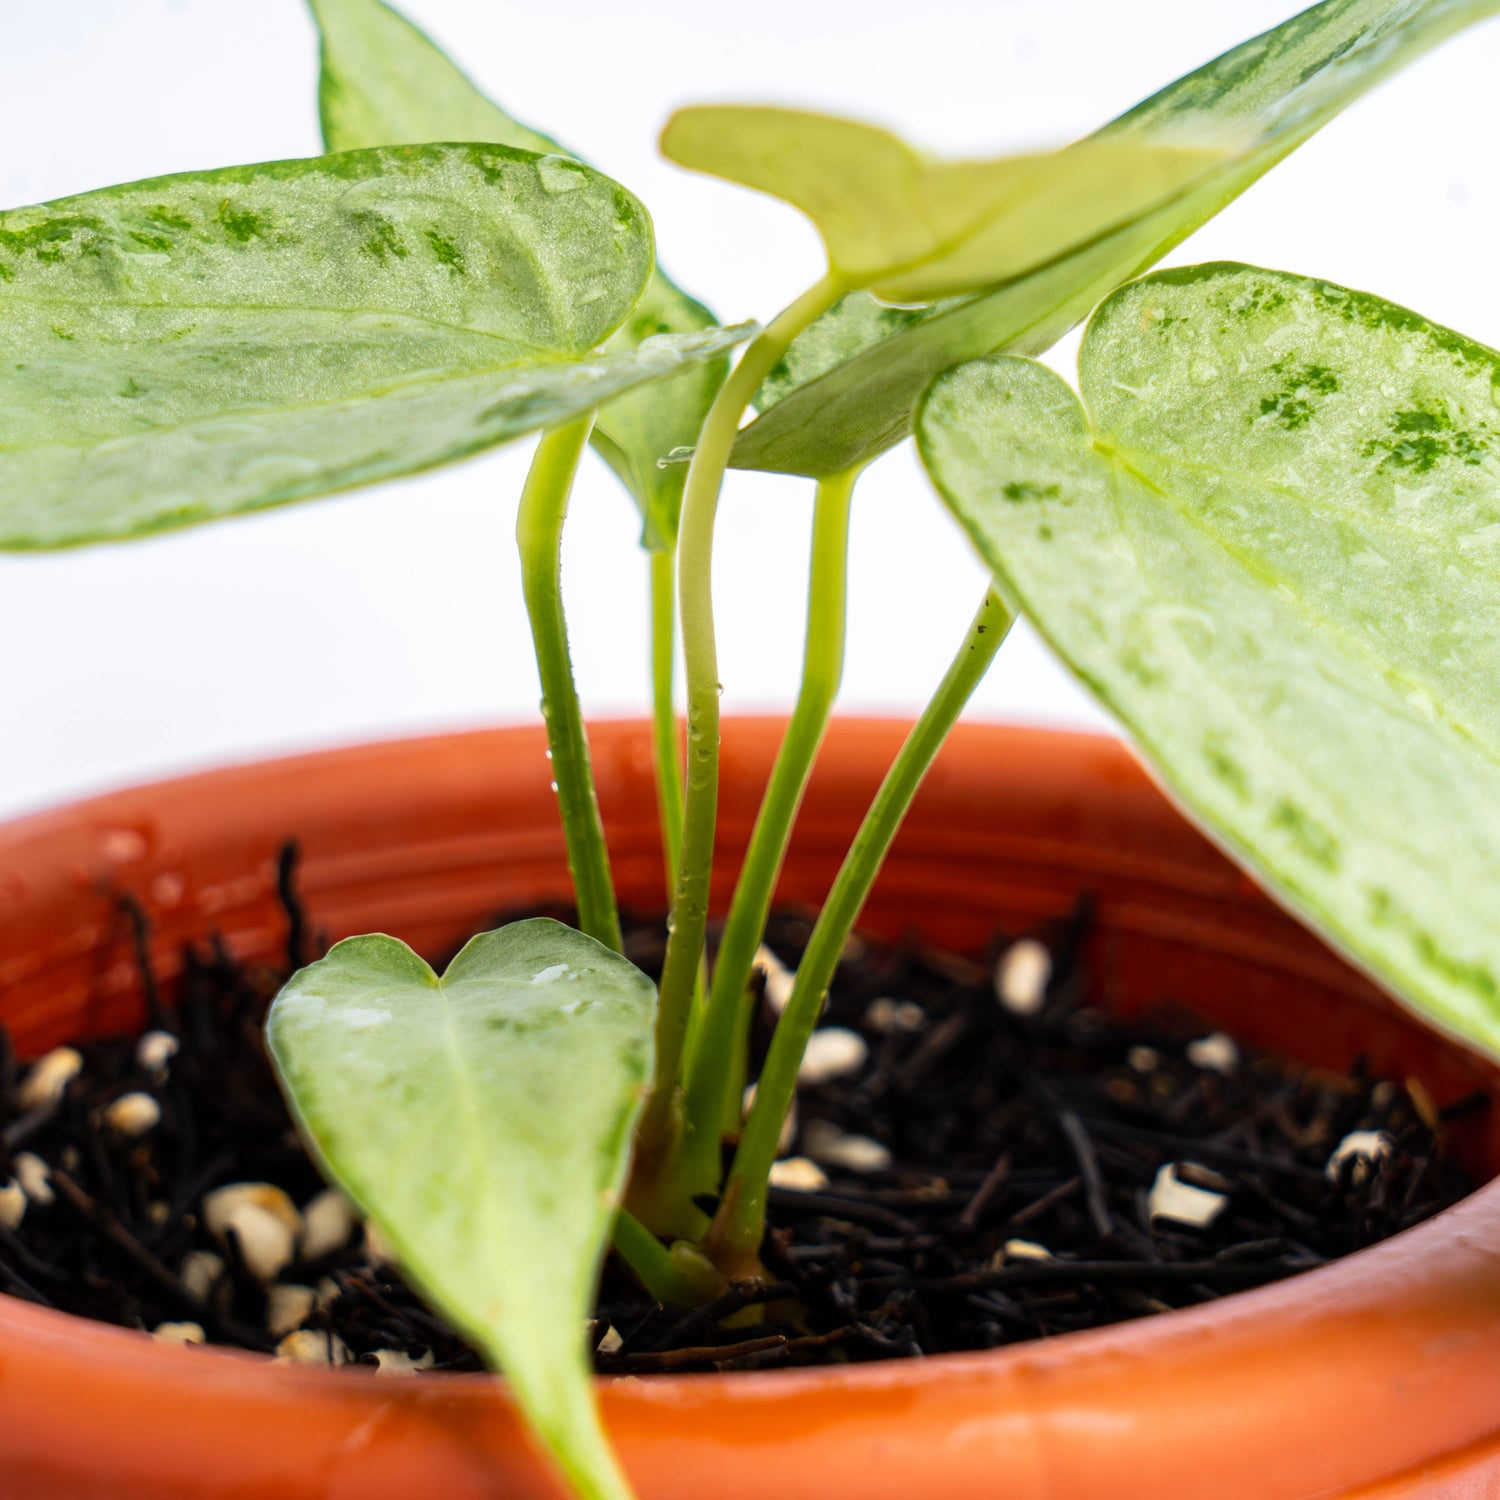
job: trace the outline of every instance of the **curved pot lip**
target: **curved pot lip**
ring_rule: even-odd
[[[1373,1479],[1500,1430],[1500,1182],[1496,1179],[1444,1213],[1376,1245],[1289,1279],[1184,1310],[994,1350],[872,1363],[739,1373],[601,1380],[606,1415],[631,1466],[672,1475],[684,1442],[721,1463],[730,1444],[776,1440],[787,1464],[821,1464],[810,1446],[839,1431],[845,1454],[889,1451],[888,1494],[928,1473],[935,1433],[953,1450],[942,1463],[992,1465],[1001,1450],[1018,1495],[1051,1495],[1056,1474],[1085,1474],[1083,1494],[1103,1493],[1124,1446],[1145,1470],[1164,1461],[1146,1443],[1162,1430],[1207,1458],[1221,1441],[1253,1454],[1270,1442],[1285,1444],[1275,1485],[1234,1494],[1301,1494],[1286,1475],[1317,1456],[1321,1431],[1370,1429],[1381,1452]],[[166,1346],[148,1336],[0,1296],[0,1355],[33,1359],[58,1380],[85,1358],[94,1378],[130,1387],[133,1400],[159,1404],[227,1399],[258,1410],[262,1421],[296,1418],[328,1439],[396,1411],[463,1429],[492,1420],[502,1388],[487,1374],[380,1383],[375,1405],[358,1371],[290,1368],[246,1352]],[[543,740],[538,726],[380,741],[246,763],[89,798],[0,825],[0,859],[40,837],[131,822],[155,800],[200,804],[208,792],[238,826],[251,820],[244,803],[279,778],[337,777],[359,762],[393,773],[429,756],[490,774],[491,754],[519,749],[534,758]],[[957,776],[1027,758],[1061,783],[1072,777],[1101,804],[1117,796],[1132,804],[1131,828],[1155,824],[1168,842],[1184,837],[1144,771],[1123,744],[1106,736],[1051,729],[963,724],[945,752]],[[837,719],[826,744],[833,763],[871,739],[881,751],[904,732],[897,717]],[[1436,1449],[1388,1432],[1418,1395],[1444,1414]],[[596,764],[639,753],[650,726],[634,720],[601,723]],[[1288,1379],[1285,1344],[1290,1334],[1326,1376],[1308,1387]],[[725,723],[772,745],[784,719],[758,716]],[[1344,1493],[1347,1469],[1331,1470],[1316,1493]],[[987,1494],[999,1471],[988,1467],[983,1488],[953,1488],[954,1495]],[[1475,1058],[1475,1077],[1496,1078],[1494,1066]],[[1224,1426],[1198,1433],[1209,1409]]]
[[[1500,1318],[1500,1179],[1495,1179],[1446,1210],[1379,1243],[1272,1284],[1240,1291],[1207,1303],[1103,1327],[1075,1331],[1001,1348],[856,1363],[746,1372],[665,1374],[598,1378],[600,1387],[615,1387],[617,1398],[678,1404],[681,1397],[710,1385],[742,1397],[750,1390],[788,1396],[833,1386],[851,1393],[900,1385],[940,1385],[1035,1372],[1050,1366],[1105,1361],[1114,1353],[1155,1344],[1157,1356],[1194,1345],[1204,1332],[1235,1324],[1234,1336],[1253,1343],[1269,1317],[1325,1322],[1333,1311],[1346,1320],[1397,1312],[1412,1265],[1420,1264],[1426,1273],[1456,1264],[1453,1246],[1492,1246],[1478,1253],[1496,1282],[1492,1303]],[[154,1339],[148,1334],[45,1308],[0,1292],[0,1333],[24,1330],[54,1342],[97,1343],[109,1363],[148,1375],[153,1369],[204,1376],[206,1360],[218,1362],[228,1371],[308,1383],[333,1391],[345,1390],[350,1379],[373,1378],[376,1372],[357,1367],[338,1370],[282,1364],[252,1352],[217,1346],[193,1348]],[[497,1377],[482,1372],[443,1375],[442,1393],[493,1399]]]

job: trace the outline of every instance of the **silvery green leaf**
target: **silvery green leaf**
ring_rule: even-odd
[[[717,356],[689,366],[675,379],[640,387],[608,403],[600,412],[590,440],[634,498],[642,518],[642,545],[653,552],[674,549],[686,476],[685,467],[661,464],[673,451],[695,444],[704,419],[728,371],[727,346]],[[613,336],[606,349],[626,353],[642,340],[655,337],[693,338],[699,330],[713,330],[714,320],[708,309],[678,289],[658,267],[626,325]],[[746,337],[755,329],[744,324]]]
[[[868,461],[909,434],[916,401],[935,375],[954,364],[994,350],[1036,355],[1052,345],[1118,284],[1147,269],[1362,93],[1456,31],[1496,12],[1496,0],[1325,0],[1174,83],[1103,129],[1100,139],[1174,138],[1237,141],[1234,151],[1194,189],[994,291],[914,316],[880,317],[868,293],[855,293],[802,336],[758,403],[769,409],[738,436],[733,459],[735,466],[819,476]]]
[[[492,141],[533,151],[573,155],[557,142],[519,122],[489,100],[426,35],[381,0],[309,0],[323,39],[320,101],[325,143],[333,152],[381,145],[452,141]],[[673,545],[685,476],[679,468],[660,469],[657,462],[672,450],[692,443],[726,371],[726,360],[697,363],[673,381],[642,387],[614,400],[599,414],[592,440],[636,500],[643,519],[645,545],[654,550]],[[615,335],[610,348],[621,352],[656,334],[697,332],[716,322],[711,312],[680,289],[658,267],[628,322]]]
[[[549,920],[529,920],[471,939],[441,978],[405,944],[386,936],[347,939],[289,981],[272,1006],[266,1035],[283,1087],[299,1125],[329,1173],[380,1229],[407,1275],[453,1324],[503,1370],[541,1442],[581,1496],[625,1500],[630,1492],[600,1425],[582,1333],[627,1169],[633,1128],[651,1076],[655,987],[633,965],[592,939]]]
[[[1078,675],[1123,721],[1182,802],[1279,896],[1439,1025],[1500,1053],[1500,707],[1500,354],[1382,300],[1323,282],[1229,264],[1152,275],[1117,292],[1094,315],[1080,357],[1083,403],[1045,367],[1005,355],[974,362],[941,376],[922,407],[917,436],[930,475],[1007,592]]]
[[[883,303],[869,293],[860,292],[843,297],[798,337],[759,388],[755,400],[756,409],[762,413],[806,385],[835,370],[860,351],[907,332],[938,315],[965,304],[970,298],[955,298],[921,307],[898,307]]]
[[[417,471],[570,418],[620,393],[718,357],[740,335],[709,330],[675,343],[603,358],[592,351],[630,316],[653,265],[646,211],[620,186],[569,158],[535,156],[497,146],[452,145],[375,150],[148,180],[0,215],[0,547],[36,549],[133,536]]]

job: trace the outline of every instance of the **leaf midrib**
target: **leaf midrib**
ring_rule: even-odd
[[[512,344],[534,354],[539,362],[563,363],[586,359],[591,351],[578,354],[561,353],[521,337],[450,322],[419,314],[377,307],[274,303],[144,302],[111,298],[107,303],[75,297],[44,297],[21,293],[0,292],[4,302],[46,307],[54,306],[75,307],[96,314],[103,308],[170,313],[216,312],[221,313],[256,312],[291,317],[306,313],[343,318],[363,316],[386,317],[461,334]]]
[[[1259,556],[1234,545],[1222,534],[1129,462],[1127,455],[1142,456],[1138,450],[1122,449],[1096,437],[1091,447],[1111,470],[1130,477],[1168,505],[1187,525],[1219,549],[1236,567],[1275,589],[1277,603],[1294,615],[1300,613],[1314,636],[1321,635],[1337,641],[1340,651],[1373,681],[1382,696],[1403,718],[1445,731],[1462,749],[1471,749],[1500,773],[1500,748],[1451,711],[1446,697],[1421,676],[1399,668],[1403,677],[1425,693],[1435,708],[1435,724],[1395,695],[1384,673],[1394,668],[1360,641],[1350,638],[1339,621],[1313,606],[1305,594]],[[1138,559],[1138,571],[1154,598],[1161,599],[1136,538],[1122,515],[1119,529]],[[1223,475],[1209,465],[1198,465],[1199,470]],[[1286,491],[1290,497],[1301,499],[1299,492]],[[1288,605],[1288,595],[1297,607]]]
[[[1109,222],[1084,239],[1073,241],[1053,255],[970,290],[969,295],[978,295],[987,290],[1000,290],[1035,273],[1046,269],[1119,233],[1182,200],[1212,181],[1219,173],[1229,170],[1252,156],[1266,144],[1258,139],[1253,146],[1224,157],[1194,176],[1179,189],[1154,199],[1142,209]],[[1017,202],[1013,199],[974,220],[962,230],[927,254],[856,283],[857,288],[873,288],[941,262],[1016,209]],[[934,300],[965,295],[960,289],[938,294]],[[1056,155],[1063,155],[1069,148],[1064,146]]]
[[[1317,494],[1298,490],[1286,484],[1257,476],[1254,482],[1256,488],[1311,509],[1316,509],[1341,521],[1362,534],[1367,530],[1379,539],[1396,543],[1399,549],[1408,546],[1411,540],[1391,519],[1376,512],[1362,512],[1357,522],[1332,502]],[[1135,449],[1109,443],[1110,450],[1119,455],[1145,458],[1160,462],[1170,468],[1208,475],[1226,481],[1225,471],[1209,463]],[[1481,568],[1465,552],[1445,560],[1474,580],[1482,582],[1493,577],[1493,571]],[[1154,489],[1159,488],[1132,464],[1129,470]],[[1500,523],[1500,514],[1493,524]]]
[[[473,368],[458,374],[423,374],[396,381],[356,394],[324,401],[300,401],[294,404],[220,409],[182,421],[158,423],[135,430],[104,435],[82,442],[59,442],[22,445],[0,445],[0,460],[8,455],[57,451],[86,453],[100,447],[134,441],[144,441],[237,419],[270,418],[330,412],[376,402],[418,391],[423,387],[439,387],[464,381],[522,372],[531,367],[523,363]],[[547,368],[588,365],[603,362],[601,358],[592,356],[543,362]]]

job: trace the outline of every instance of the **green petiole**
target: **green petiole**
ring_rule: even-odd
[[[807,624],[802,679],[799,692],[759,810],[732,901],[714,969],[708,1004],[689,1076],[685,1105],[684,1175],[694,1191],[711,1190],[718,1186],[720,1130],[743,1085],[743,1033],[747,1030],[746,990],[798,809],[830,718],[844,663],[848,538],[852,495],[860,468],[818,481],[813,524]]]
[[[682,1239],[666,1246],[628,1210],[620,1208],[613,1231],[612,1246],[652,1298],[679,1306],[694,1306],[718,1294],[726,1285],[712,1265],[697,1247]]]
[[[580,930],[618,952],[623,945],[583,718],[572,671],[560,582],[560,548],[572,484],[593,424],[592,412],[545,433],[538,443],[521,497],[516,532],[522,567],[523,592],[530,622],[542,692],[541,708],[547,732],[552,773],[566,842],[567,860],[576,895]]]
[[[683,761],[681,736],[675,705],[676,625],[676,571],[674,550],[660,550],[650,553],[651,662],[653,751],[668,901],[676,889],[683,817]],[[694,993],[685,1048],[686,1055],[692,1057],[697,1028],[702,1019],[706,983],[703,962],[694,981]]]
[[[902,821],[939,750],[1007,635],[1013,617],[993,589],[989,590],[945,676],[904,743],[880,787],[840,869],[802,959],[789,1003],[779,1019],[719,1210],[705,1242],[705,1250],[728,1278],[757,1274],[764,1226],[768,1179],[782,1125],[794,1099],[798,1070],[841,954]]]
[[[680,1073],[707,922],[719,773],[719,684],[712,597],[713,530],[722,480],[742,415],[765,378],[797,336],[843,295],[842,283],[828,275],[792,303],[752,342],[720,389],[704,423],[686,481],[679,535],[679,594],[687,694],[688,743],[683,826],[677,885],[659,994],[656,1037],[657,1074],[640,1130],[646,1161],[661,1161],[673,1131],[673,1105],[680,1089]]]
[[[675,554],[669,549],[650,552],[651,667],[653,740],[658,801],[669,900],[676,887],[683,815],[683,765],[674,697],[676,594]]]

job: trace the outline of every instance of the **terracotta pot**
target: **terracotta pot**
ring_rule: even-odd
[[[849,1500],[980,1500],[1461,1496],[1500,1493],[1500,1185],[1489,1186],[1438,1219],[1325,1269],[1205,1307],[1000,1352],[822,1370],[616,1381],[603,1392],[608,1422],[644,1500],[828,1496]],[[218,772],[88,801],[0,829],[0,1009],[24,1051],[133,1022],[140,1004],[126,936],[112,915],[111,890],[133,890],[152,912],[158,963],[171,976],[180,945],[217,927],[241,953],[273,957],[284,942],[271,883],[273,853],[289,834],[305,844],[304,891],[315,920],[336,936],[378,927],[440,951],[494,912],[566,893],[540,731],[519,729],[368,746]],[[914,925],[937,941],[977,950],[997,921],[1013,926],[1059,911],[1084,887],[1099,898],[1095,963],[1109,1004],[1125,1011],[1167,992],[1244,1037],[1340,1069],[1363,1051],[1377,1070],[1420,1077],[1439,1102],[1500,1084],[1494,1069],[1403,1017],[1371,986],[1282,915],[1178,817],[1121,748],[1095,738],[995,728],[963,728],[936,767],[873,899],[865,926],[888,935]],[[185,1497],[513,1500],[556,1495],[495,1383],[475,1376],[401,1381],[277,1367],[252,1356],[174,1347],[0,1297],[0,1492],[10,1500],[181,1500]],[[889,722],[844,722],[834,728],[800,825],[782,896],[810,902],[820,894],[903,731]],[[658,906],[662,887],[646,729],[638,724],[598,725],[594,750],[618,877],[627,903]],[[729,726],[721,839],[728,854],[742,847],[779,732],[770,720]],[[1500,1168],[1500,1110],[1467,1124],[1458,1146],[1486,1181]]]

